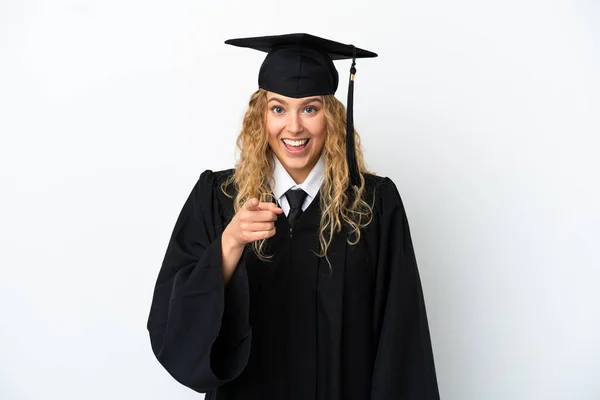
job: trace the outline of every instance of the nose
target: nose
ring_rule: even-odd
[[[303,128],[300,117],[296,114],[292,113],[288,122],[287,126],[287,130],[291,133],[295,134],[299,133],[303,131]]]

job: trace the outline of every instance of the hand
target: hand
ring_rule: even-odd
[[[275,226],[274,222],[278,219],[277,215],[283,213],[283,210],[273,203],[267,202],[260,202],[256,197],[248,200],[236,214],[226,228],[224,233],[230,240],[228,241],[236,247],[242,248],[247,244],[259,240],[268,238],[275,235]]]
[[[271,237],[275,234],[275,223],[278,214],[282,214],[283,210],[272,203],[266,202],[260,202],[256,197],[248,200],[236,214],[225,229],[222,236],[222,259],[223,277],[226,286],[236,268],[246,244],[254,241]]]

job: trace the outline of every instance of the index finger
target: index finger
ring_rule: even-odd
[[[272,222],[277,221],[278,217],[277,214],[270,210],[266,210],[264,211],[260,210],[262,211],[258,211],[253,212],[250,218],[252,221],[257,222]]]
[[[275,204],[271,202],[260,202],[257,206],[258,209],[265,211],[271,211],[277,213],[275,214],[279,214],[283,212],[284,211]]]

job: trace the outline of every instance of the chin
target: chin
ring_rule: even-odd
[[[308,160],[300,162],[297,160],[288,160],[284,159],[282,160],[281,160],[283,165],[288,169],[300,171],[305,169],[309,166]]]

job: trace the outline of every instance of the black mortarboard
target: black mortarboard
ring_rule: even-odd
[[[260,88],[289,97],[297,98],[320,95],[334,94],[338,86],[339,77],[332,60],[352,59],[349,82],[347,108],[346,145],[346,152],[351,183],[360,186],[359,173],[355,151],[353,116],[353,101],[355,66],[355,58],[377,57],[376,53],[361,49],[345,44],[302,33],[284,35],[231,39],[224,42],[239,47],[250,48],[268,53],[260,69],[258,81]]]

